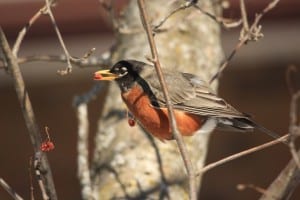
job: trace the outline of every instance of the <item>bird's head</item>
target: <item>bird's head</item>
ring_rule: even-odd
[[[122,91],[127,90],[138,80],[141,78],[141,74],[143,70],[144,72],[145,66],[150,66],[145,63],[139,61],[133,60],[122,60],[113,65],[113,67],[109,70],[102,70],[95,72],[94,76],[94,80],[105,80],[110,81],[115,80],[118,84],[120,87]]]

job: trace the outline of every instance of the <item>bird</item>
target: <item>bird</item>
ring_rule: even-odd
[[[278,134],[256,123],[249,115],[239,111],[229,104],[223,98],[219,97],[209,84],[199,77],[193,74],[182,72],[167,68],[162,68],[162,72],[166,83],[178,129],[182,136],[192,136],[197,133],[208,133],[216,128],[223,130],[243,132],[250,132],[256,129],[266,133],[274,138],[279,138]],[[109,69],[94,72],[94,80],[103,81],[116,81],[121,91],[121,97],[130,112],[143,128],[153,136],[163,141],[174,139],[170,125],[168,112],[165,98],[163,94],[161,85],[156,74],[155,66],[136,60],[120,60]]]

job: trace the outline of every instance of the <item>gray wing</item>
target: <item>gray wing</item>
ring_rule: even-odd
[[[235,109],[224,100],[216,95],[216,94],[209,86],[209,85],[198,77],[194,75],[186,73],[175,72],[164,69],[163,73],[169,90],[169,94],[173,105],[173,108],[187,112],[203,116],[219,117],[220,118],[224,117],[235,118],[247,118],[249,117]],[[166,103],[162,92],[160,84],[157,77],[156,78],[156,73],[151,73],[144,77],[152,91],[154,95],[151,99],[153,106],[158,105],[161,107],[166,107]],[[173,73],[177,73],[175,77]]]

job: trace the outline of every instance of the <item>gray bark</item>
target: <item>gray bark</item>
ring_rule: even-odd
[[[114,84],[110,84],[103,110],[102,116],[99,120],[92,169],[94,186],[100,199],[128,199],[132,198],[145,199],[164,197],[168,192],[170,199],[188,199],[188,188],[186,172],[175,141],[162,142],[143,132],[139,126],[130,127],[127,122],[125,112],[125,106],[121,101],[119,88]],[[162,66],[182,71],[197,74],[207,81],[215,73],[223,57],[220,41],[220,28],[217,23],[193,8],[189,8],[175,14],[166,22],[162,28],[169,28],[166,32],[156,34],[155,37]],[[112,52],[112,63],[122,59],[134,59],[147,62],[145,56],[151,56],[145,32],[142,28],[136,1],[130,1],[120,25],[123,29],[115,35],[117,42]],[[196,169],[200,169],[204,164],[208,146],[209,134],[196,134],[193,136],[184,138],[189,150],[191,159]],[[172,10],[184,2],[152,0],[146,2],[147,10],[152,20],[152,24],[157,24]],[[220,8],[218,4],[212,5],[212,1],[204,0],[199,5],[205,10],[215,14]],[[199,176],[199,185],[201,180]]]

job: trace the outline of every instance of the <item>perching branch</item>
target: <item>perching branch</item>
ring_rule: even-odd
[[[177,143],[182,157],[188,174],[189,180],[189,190],[190,188],[189,195],[191,200],[196,200],[197,198],[196,178],[195,173],[192,162],[191,161],[188,155],[188,154],[187,150],[180,133],[178,130],[175,117],[174,116],[174,112],[164,77],[162,71],[155,42],[153,36],[153,32],[150,26],[148,17],[145,6],[144,0],[138,0],[139,9],[141,14],[141,18],[143,26],[144,27],[146,32],[150,47],[152,56],[152,60],[154,64],[159,81],[161,85],[165,100],[166,100],[166,105],[168,109],[169,120],[169,124],[171,125],[172,132],[175,139]]]
[[[26,89],[24,81],[19,67],[17,61],[15,57],[12,53],[3,31],[0,26],[0,43],[5,59],[6,60],[14,82],[15,88],[25,121],[29,134],[35,153],[41,153],[40,166],[44,173],[42,177],[44,183],[46,187],[47,194],[52,200],[56,200],[57,198],[51,171],[50,166],[47,159],[46,154],[42,153],[40,149],[42,139],[34,114],[30,99]]]

